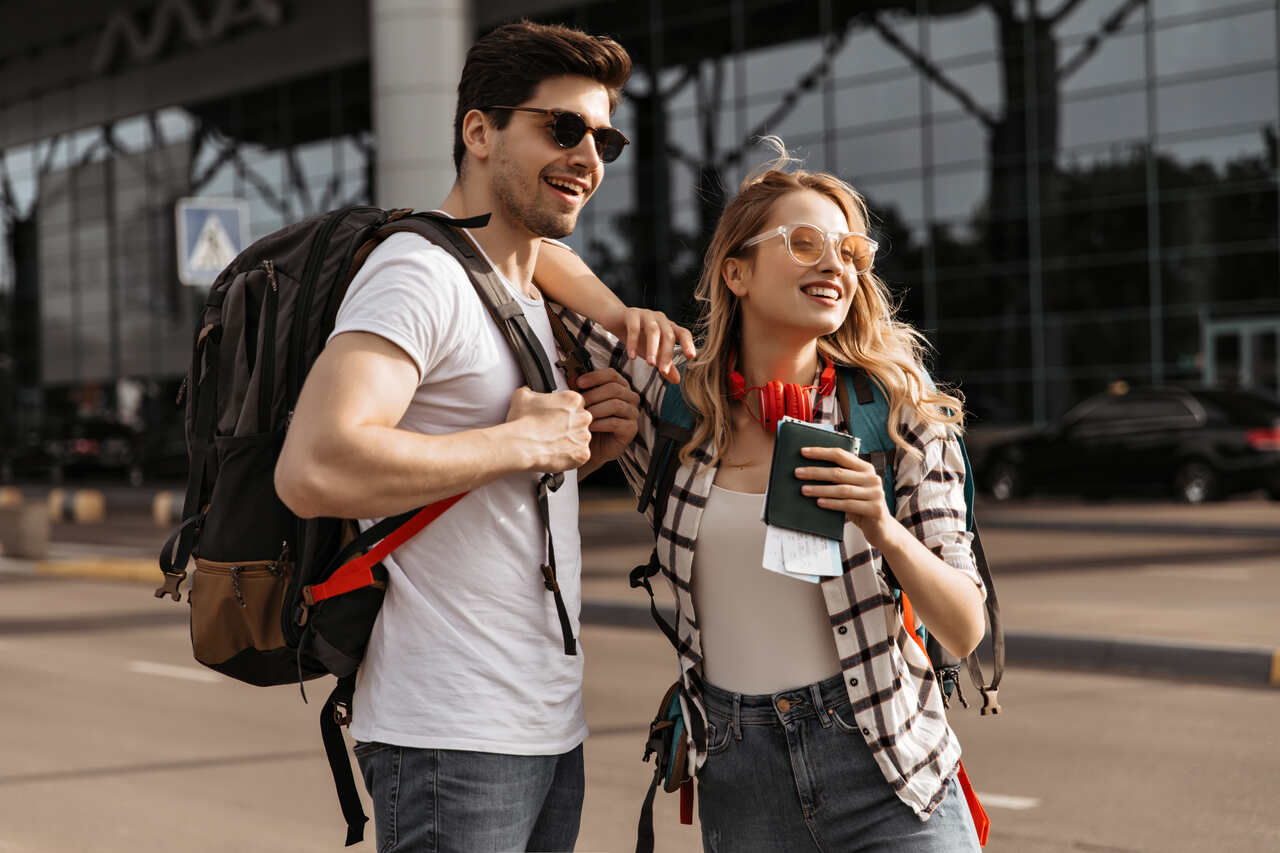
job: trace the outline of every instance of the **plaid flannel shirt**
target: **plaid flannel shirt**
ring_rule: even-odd
[[[947,723],[941,695],[929,660],[905,630],[876,548],[848,554],[841,542],[843,574],[820,584],[854,717],[885,778],[900,798],[923,820],[939,805],[960,757],[960,744]],[[965,468],[958,443],[941,426],[904,422],[900,433],[922,454],[918,458],[896,447],[894,457],[896,518],[942,560],[970,578],[986,594],[971,551],[972,534],[967,532],[963,485]],[[702,664],[700,635],[691,590],[692,567],[701,516],[718,469],[708,464],[715,452],[709,443],[695,450],[693,466],[680,465],[658,534],[657,554],[676,601],[679,667],[687,698],[685,713],[705,717],[697,680],[689,675]],[[641,398],[639,433],[619,461],[634,493],[641,491],[655,438],[666,382],[644,359],[628,359],[623,345],[601,327],[561,308],[567,326],[588,350],[597,369],[607,364],[626,377]],[[831,394],[822,400],[815,422],[843,426],[846,417]],[[700,769],[706,758],[689,735],[690,766]]]

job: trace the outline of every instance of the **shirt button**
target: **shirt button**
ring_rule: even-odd
[[[838,633],[844,635],[842,634],[847,634],[848,630],[847,626],[842,625],[838,629]]]
[[[866,736],[870,736],[870,732],[869,728],[864,728],[862,729],[862,733]]]
[[[848,683],[852,686],[856,686],[859,684],[859,680],[856,678],[851,678]]]

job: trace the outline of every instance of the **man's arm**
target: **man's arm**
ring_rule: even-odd
[[[401,348],[379,335],[349,331],[330,340],[306,378],[275,472],[276,491],[284,503],[301,517],[372,518],[390,516],[467,491],[512,473],[523,471],[557,472],[579,467],[590,458],[590,417],[579,394],[570,390],[541,395],[523,387],[514,393],[505,424],[444,435],[427,435],[397,428],[420,382],[416,365]]]
[[[566,308],[592,320],[624,342],[630,359],[642,354],[668,381],[679,382],[679,373],[673,364],[674,348],[678,343],[687,358],[696,357],[696,350],[691,333],[667,318],[662,312],[628,307],[598,278],[575,252],[558,242],[543,240],[539,248],[534,274],[536,284],[543,293]]]

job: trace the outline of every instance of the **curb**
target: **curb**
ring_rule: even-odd
[[[1280,649],[1263,646],[1214,644],[1128,637],[1103,637],[1022,632],[1006,632],[1006,659],[1011,664],[1028,666],[1110,672],[1197,681],[1204,683],[1280,687]]]
[[[31,570],[36,574],[84,578],[89,579],[160,583],[162,579],[156,560],[137,558],[100,558],[96,559],[74,559],[36,561]]]
[[[1178,679],[1200,683],[1236,686],[1280,687],[1280,648],[1246,645],[1196,643],[1132,637],[1107,637],[1016,631],[1006,631],[1006,661],[1009,665]],[[583,600],[581,619],[583,623],[625,628],[655,628],[649,608],[642,605],[596,600]],[[978,648],[986,672],[990,674],[989,635]],[[659,607],[662,617],[674,623],[674,610]]]

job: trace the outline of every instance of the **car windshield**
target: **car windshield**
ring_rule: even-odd
[[[1231,391],[1210,390],[1195,392],[1195,396],[1205,402],[1215,406],[1224,411],[1234,421],[1268,423],[1280,419],[1280,399],[1263,394],[1249,391]]]

